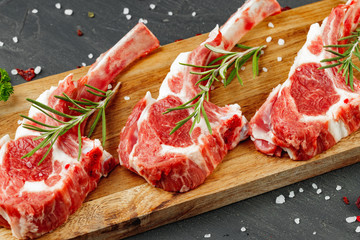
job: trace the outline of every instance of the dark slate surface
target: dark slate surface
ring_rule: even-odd
[[[91,64],[99,54],[107,50],[138,22],[139,17],[149,20],[147,25],[159,39],[162,45],[200,33],[209,32],[217,23],[222,24],[244,2],[233,0],[199,0],[195,1],[183,0],[161,0],[85,1],[58,1],[38,0],[34,1],[18,0],[1,0],[0,5],[0,40],[6,44],[0,48],[0,68],[4,68],[9,72],[15,68],[26,69],[30,67],[41,66],[42,72],[36,79],[73,69],[83,63]],[[345,217],[360,215],[354,203],[360,194],[360,183],[359,179],[360,163],[255,197],[188,219],[164,226],[129,238],[133,240],[154,239],[170,239],[174,240],[191,239],[329,239],[359,239],[360,233],[355,232],[356,227],[360,226],[360,222],[350,223],[345,222]],[[317,0],[280,0],[280,5],[294,8]],[[275,198],[281,194],[286,197],[286,203],[279,205],[275,203]],[[132,19],[128,21],[123,13],[123,7],[129,7]],[[13,85],[25,82],[20,76],[12,76]],[[66,8],[75,10],[73,16],[67,16],[63,13]],[[314,182],[323,191],[319,195],[312,186]],[[342,200],[343,195],[350,199],[350,205],[345,205]],[[88,11],[95,11],[95,18],[87,18]],[[77,37],[76,29],[81,29],[85,34],[81,37]],[[55,8],[55,2],[60,2],[62,6],[61,11]],[[151,11],[149,7],[149,3],[154,3],[157,7]],[[17,35],[20,41],[16,44],[11,39]],[[294,191],[296,197],[288,198],[290,191]],[[294,222],[294,218],[300,218],[299,225]],[[337,185],[343,186],[340,191],[335,190]],[[89,53],[95,54],[93,59],[88,58]],[[39,13],[33,14],[32,9],[37,9]],[[168,11],[173,11],[173,16],[168,16]],[[197,13],[195,17],[191,16],[193,11]],[[303,188],[304,192],[300,193],[298,188]],[[330,200],[325,200],[325,196],[330,196]],[[242,231],[243,226],[246,230]]]

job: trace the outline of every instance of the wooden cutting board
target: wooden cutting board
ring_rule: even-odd
[[[224,160],[199,188],[186,193],[170,193],[150,186],[142,178],[119,166],[108,177],[101,180],[97,189],[90,194],[80,209],[64,224],[53,232],[42,237],[41,239],[70,239],[74,238],[89,239],[117,239],[129,236],[169,223],[184,219],[208,211],[260,194],[339,168],[358,162],[360,158],[360,131],[338,142],[336,146],[308,161],[293,161],[286,157],[279,158],[266,156],[256,151],[253,143],[249,140],[241,143],[226,156]],[[252,46],[263,44],[269,45],[260,61],[260,69],[266,67],[268,72],[261,71],[259,77],[252,79],[251,65],[246,65],[246,70],[240,73],[245,83],[243,88],[235,81],[226,89],[218,84],[212,94],[212,102],[221,106],[234,103],[241,104],[244,115],[250,119],[265,100],[272,89],[286,79],[297,52],[304,44],[309,27],[312,23],[321,22],[330,12],[333,7],[342,2],[338,0],[326,0],[287,11],[267,19],[245,36],[241,43]],[[107,120],[108,138],[105,148],[116,157],[116,150],[119,140],[119,134],[135,104],[149,91],[156,97],[161,83],[167,73],[172,62],[180,52],[189,51],[197,47],[208,36],[205,34],[164,46],[145,58],[135,63],[117,78],[122,82],[122,87],[109,106]],[[25,101],[25,97],[36,99],[39,94],[65,77],[70,71],[16,86],[15,93],[7,103],[0,103],[0,137],[8,132],[13,137],[18,124],[19,114],[27,114],[30,105]],[[0,228],[0,239],[13,239],[10,230]],[[77,80],[88,71],[88,67],[71,71]],[[278,46],[277,41],[281,38],[285,40],[285,46]],[[100,128],[95,131],[95,137],[100,138]],[[266,36],[272,36],[272,42],[266,43]],[[269,21],[274,24],[275,28],[268,28]],[[124,100],[124,96],[130,96],[129,102]],[[284,59],[280,62],[276,61],[279,56]]]

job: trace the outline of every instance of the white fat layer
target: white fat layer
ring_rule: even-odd
[[[48,105],[48,100],[49,98],[52,94],[58,87],[62,82],[66,81],[67,78],[72,77],[72,74],[68,74],[64,79],[59,81],[58,86],[53,86],[49,89],[44,91],[36,100],[37,101],[42,103],[46,105]],[[30,130],[22,127],[23,125],[23,123],[17,128],[15,136],[15,140],[21,137],[28,136],[39,136],[40,134],[40,132]],[[31,105],[28,115],[30,117],[34,117],[36,114],[41,113],[41,114],[43,113],[36,108],[32,106]]]
[[[7,147],[7,145],[9,141],[5,143],[1,146],[0,151],[0,166],[2,165],[5,154]]]
[[[319,32],[323,32],[319,24],[317,23],[311,25],[308,33],[306,42],[303,46],[298,53],[292,66],[289,73],[288,78],[293,75],[297,68],[303,64],[306,63],[314,62],[319,64],[321,60],[324,59],[324,51],[322,51],[319,55],[315,55],[310,52],[308,48],[312,41],[317,39],[316,38],[319,36]],[[290,79],[286,80],[290,83]],[[325,24],[321,25],[325,27]],[[326,20],[325,18],[324,23]]]
[[[162,99],[166,97],[170,94],[178,96],[181,99],[187,99],[184,85],[180,93],[176,94],[173,93],[170,89],[168,83],[169,79],[170,79],[177,76],[176,75],[181,72],[186,74],[186,68],[189,68],[186,66],[184,66],[179,63],[186,63],[188,62],[188,58],[191,52],[185,52],[179,54],[172,64],[170,68],[170,70],[166,76],[159,90],[159,95],[157,99],[158,100]],[[184,84],[186,84],[185,81]]]
[[[0,140],[0,148],[6,143],[9,141],[10,141],[10,136],[7,134],[3,136]]]
[[[329,120],[328,129],[330,133],[331,133],[334,138],[336,142],[341,141],[339,140],[349,135],[349,133],[346,127],[346,126],[343,121],[339,120],[340,121],[336,121],[332,119]]]
[[[252,135],[251,137],[253,141],[257,139],[268,141],[270,143],[274,144],[273,139],[274,135],[272,131],[266,131],[260,127],[257,126],[259,125],[254,124],[252,128]],[[268,99],[271,99],[276,95],[280,96],[281,92],[280,93],[280,88],[283,87],[279,84],[278,86],[274,88],[270,94],[269,93]],[[263,120],[266,125],[271,125],[269,124],[271,123],[266,120],[270,120],[271,117],[269,116],[264,119]],[[268,113],[270,116],[271,115],[271,109]]]
[[[175,147],[163,144],[161,146],[160,154],[163,155],[164,155],[168,153],[183,154],[187,156],[188,158],[202,169],[206,169],[208,172],[207,166],[203,163],[205,163],[205,160],[202,155],[200,151],[199,145],[193,144],[187,147]]]

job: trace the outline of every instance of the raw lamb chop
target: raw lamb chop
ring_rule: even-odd
[[[95,189],[100,178],[107,175],[119,162],[103,149],[99,140],[92,140],[82,136],[82,153],[79,161],[77,160],[78,150],[78,141],[77,130],[69,131],[58,139],[50,153],[40,165],[37,165],[48,148],[38,150],[32,157],[20,159],[42,141],[33,139],[40,134],[24,128],[20,125],[17,130],[15,140],[11,140],[7,134],[0,141],[0,226],[10,227],[14,236],[18,238],[34,238],[53,230],[66,221],[70,214],[74,213],[81,205],[88,193]],[[121,71],[132,62],[148,53],[159,46],[159,42],[149,30],[142,24],[138,24],[110,50],[100,56],[90,69],[88,73],[77,82],[72,81],[72,75],[67,76],[64,80],[60,81],[57,87],[53,87],[41,94],[37,100],[62,112],[69,113],[68,102],[54,98],[54,95],[60,95],[64,92],[72,98],[79,100],[83,97],[96,102],[99,98],[87,92],[85,83],[106,91],[108,86]],[[49,124],[58,123],[32,106],[29,112],[30,117]],[[32,124],[29,120],[23,121]]]
[[[160,89],[158,99],[153,99],[149,91],[144,98],[138,102],[128,120],[120,135],[120,143],[118,149],[120,164],[144,177],[150,184],[168,191],[175,191],[184,192],[192,189],[203,183],[205,179],[216,167],[222,160],[229,150],[233,149],[240,141],[247,138],[247,121],[240,110],[240,106],[236,104],[220,107],[206,101],[204,106],[211,125],[212,134],[210,134],[203,118],[189,136],[189,131],[192,124],[192,119],[170,136],[169,134],[177,122],[187,117],[193,110],[186,109],[163,114],[167,109],[178,106],[190,100],[201,91],[195,83],[199,80],[199,75],[189,74],[193,70],[198,70],[189,67],[180,65],[179,63],[187,63],[195,65],[206,65],[215,58],[214,54],[203,45],[208,44],[222,49],[229,50],[251,29],[266,17],[281,11],[279,4],[274,0],[250,0],[245,3],[221,28],[217,27],[210,33],[208,39],[193,51],[180,54],[175,60]]]
[[[307,160],[333,146],[342,138],[357,130],[360,125],[360,85],[357,79],[354,84],[354,92],[350,89],[341,73],[337,73],[338,68],[329,68],[322,70],[317,69],[327,63],[319,62],[323,59],[335,57],[332,53],[325,51],[324,45],[340,44],[337,40],[348,35],[355,30],[359,22],[360,12],[360,1],[348,1],[347,4],[342,4],[332,10],[331,14],[324,20],[321,26],[317,23],[313,24],[309,30],[306,43],[299,52],[291,69],[287,80],[272,91],[266,101],[251,120],[249,126],[251,137],[259,151],[269,155],[281,156],[282,151],[286,151],[293,160]],[[340,50],[333,48],[334,52]]]

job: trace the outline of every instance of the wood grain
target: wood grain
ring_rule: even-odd
[[[90,194],[81,208],[64,224],[53,232],[46,235],[40,239],[117,239],[132,235],[169,223],[184,219],[208,211],[327,172],[359,161],[360,149],[360,133],[357,132],[339,142],[336,146],[308,161],[293,161],[286,157],[278,158],[266,156],[256,151],[250,140],[243,142],[226,156],[224,160],[200,187],[184,194],[166,192],[149,186],[142,178],[119,166],[108,177],[101,180],[97,189]],[[242,74],[245,86],[234,83],[226,89],[218,85],[212,93],[212,102],[222,106],[226,104],[239,103],[245,115],[249,120],[265,100],[271,90],[286,79],[297,52],[305,42],[309,26],[313,23],[322,21],[336,5],[342,2],[338,0],[327,0],[287,11],[267,19],[248,34],[241,42],[253,46],[263,44],[269,45],[260,61],[260,68],[266,67],[269,72],[261,72],[259,77],[252,79],[251,66],[247,65]],[[180,52],[190,51],[207,38],[206,34],[164,46],[145,58],[135,63],[119,76],[117,80],[123,82],[119,93],[108,106],[108,138],[105,148],[115,156],[120,131],[136,103],[149,91],[156,97],[161,83],[167,73],[172,62]],[[65,77],[70,71],[16,86],[14,96],[6,103],[0,103],[0,136],[8,133],[13,137],[18,124],[19,114],[26,114],[30,105],[25,101],[25,97],[36,98],[39,94]],[[76,79],[85,74],[89,68],[85,67],[71,71]],[[0,239],[13,239],[10,230],[0,229]],[[276,43],[280,37],[286,40],[285,46],[280,46]],[[273,40],[269,43],[264,42],[267,36],[272,36]],[[102,135],[98,128],[94,136],[98,138]],[[274,24],[276,28],[267,28],[269,21]],[[124,101],[124,96],[130,96],[130,101]],[[278,56],[283,58],[282,62],[277,61]]]

